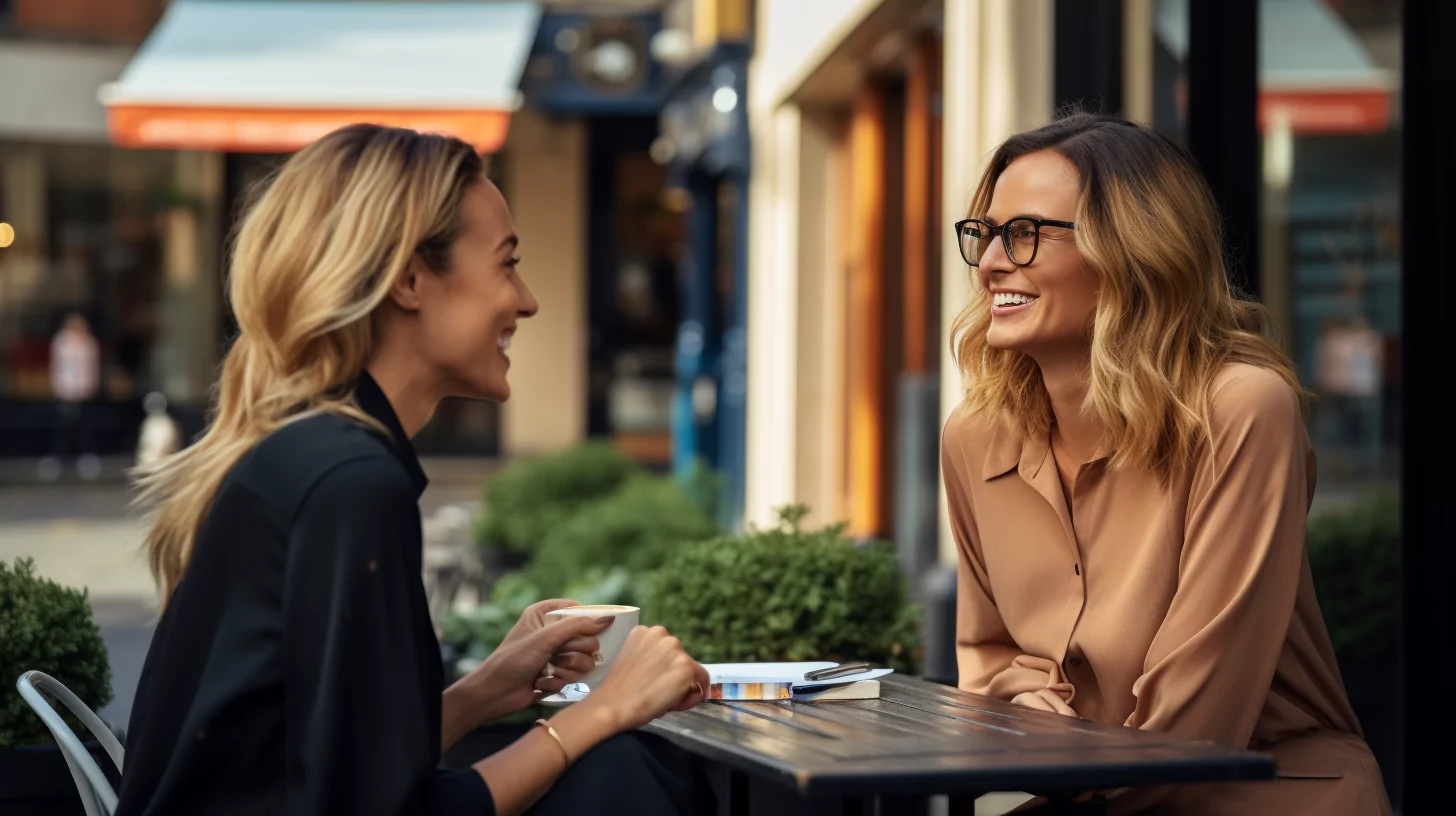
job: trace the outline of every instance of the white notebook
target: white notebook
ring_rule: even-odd
[[[826,681],[805,681],[806,673],[834,667],[840,664],[830,661],[784,662],[707,664],[703,667],[709,672],[711,684],[758,683],[791,683],[795,686],[845,685],[859,681],[874,680],[893,673],[892,669],[872,669],[851,675],[836,677]]]

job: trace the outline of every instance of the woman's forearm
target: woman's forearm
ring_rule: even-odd
[[[442,714],[441,743],[441,755],[445,754],[462,738],[479,724],[471,711],[472,707],[465,694],[460,691],[457,686],[451,685],[442,695],[441,710]]]
[[[488,685],[468,685],[462,682],[455,682],[442,695],[441,754],[446,753],[468,733],[481,725],[515,713],[513,710],[507,710],[498,703],[502,695],[492,694]]]
[[[560,738],[560,743],[543,727],[535,727],[515,743],[475,764],[474,769],[481,774],[490,789],[498,816],[518,816],[538,800],[567,768],[593,747],[623,730],[608,710],[586,701],[562,712],[549,721]]]

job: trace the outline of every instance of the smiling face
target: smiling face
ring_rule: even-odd
[[[508,208],[499,190],[489,182],[473,184],[464,194],[460,208],[460,234],[450,250],[449,268],[439,273],[425,271],[416,278],[419,323],[423,336],[423,346],[439,374],[447,396],[504,401],[510,396],[508,350],[519,319],[535,315],[539,304],[517,272],[518,241]]]
[[[1085,356],[1090,353],[1090,331],[1097,298],[1097,278],[1076,248],[1074,230],[1043,225],[1033,263],[1018,267],[1008,258],[999,234],[982,255],[976,277],[989,296],[991,322],[985,339],[994,348],[1024,352],[1040,362],[1054,357]],[[1010,163],[997,179],[985,221],[1000,225],[1021,216],[1075,222],[1080,183],[1075,166],[1059,153],[1045,150],[1023,156]]]

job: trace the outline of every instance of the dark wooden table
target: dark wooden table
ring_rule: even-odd
[[[780,702],[709,702],[686,712],[673,713],[651,724],[647,729],[729,770],[728,813],[746,813],[749,779],[772,781],[808,797],[870,804],[870,813],[897,810],[875,802],[948,793],[960,801],[992,791],[1020,791],[1051,795],[1117,787],[1173,783],[1266,779],[1274,777],[1273,761],[1258,754],[1183,741],[1156,733],[1095,724],[964,693],[954,688],[902,676],[884,678],[879,700],[808,703]]]

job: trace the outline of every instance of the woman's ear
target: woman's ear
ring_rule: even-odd
[[[411,312],[418,311],[421,304],[421,289],[424,275],[430,274],[423,262],[417,257],[412,257],[403,272],[392,286],[389,293],[389,299],[399,308],[404,311]]]

